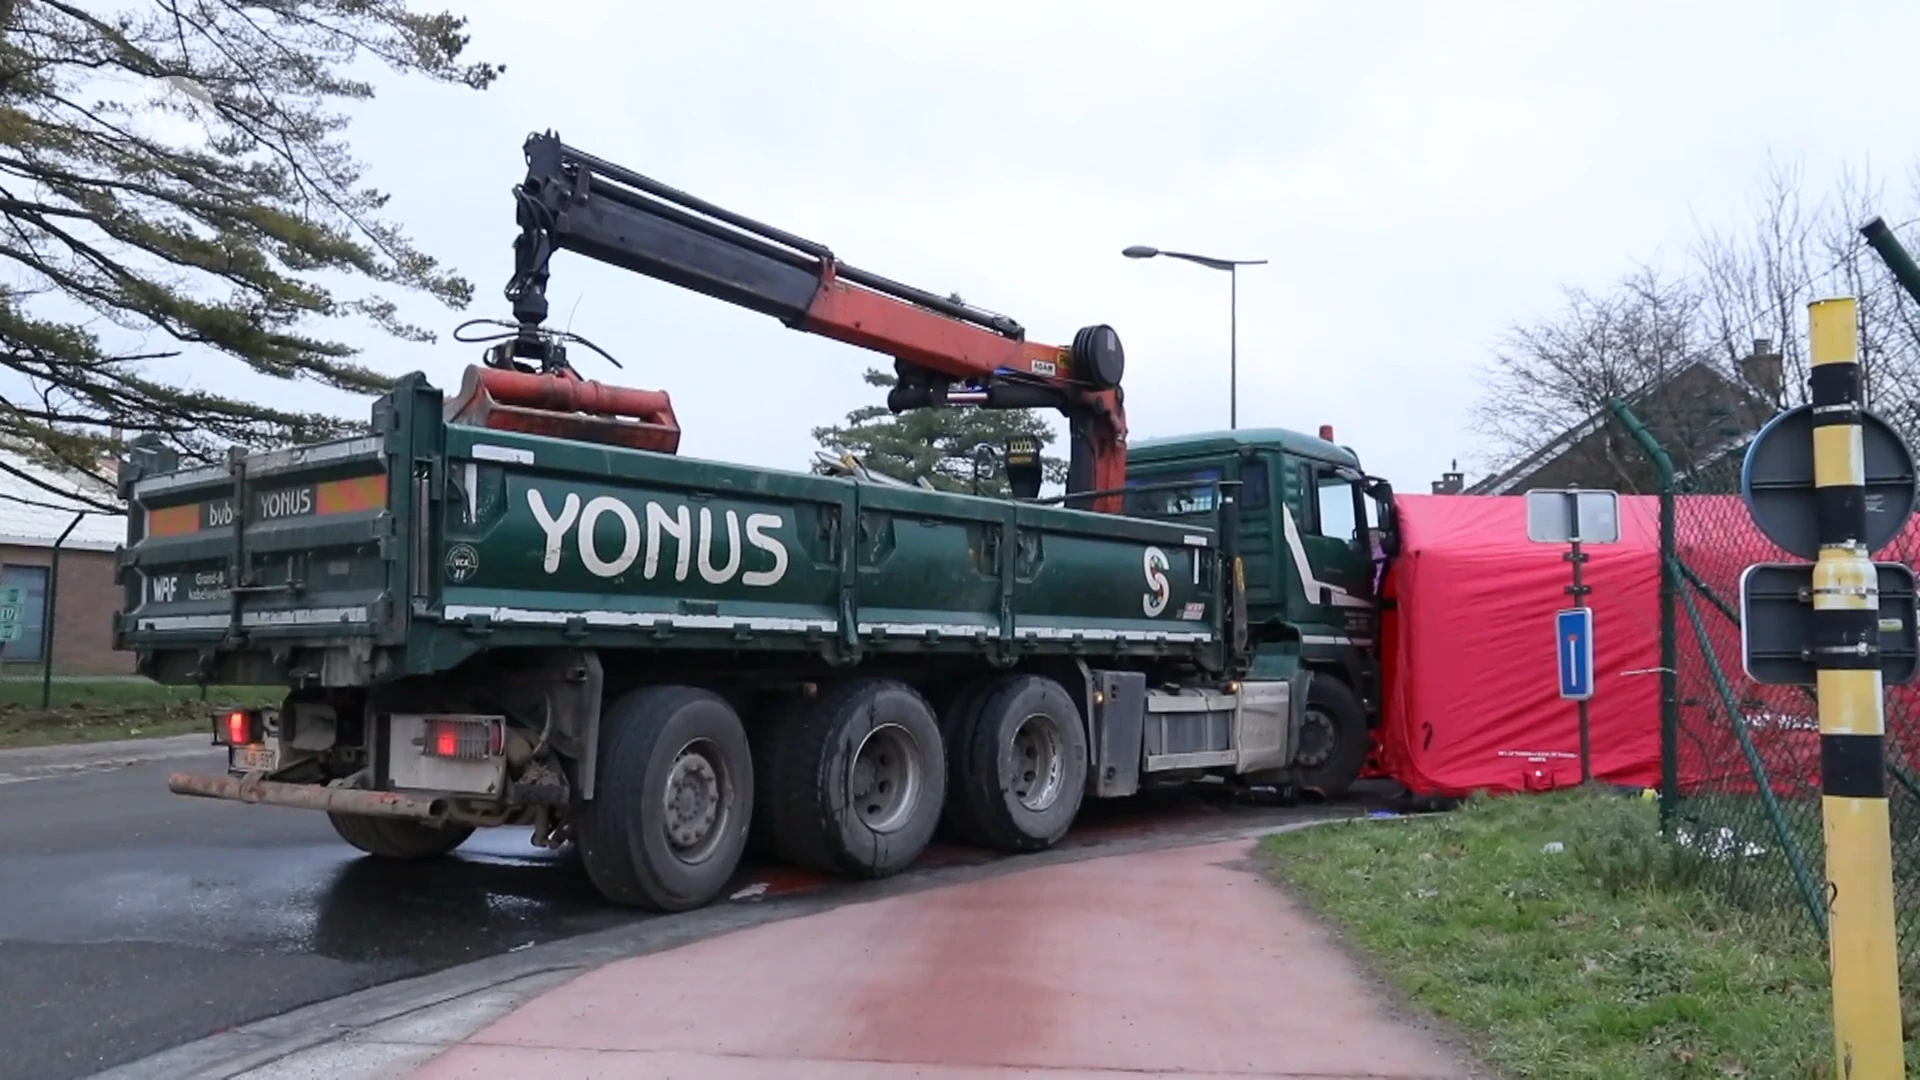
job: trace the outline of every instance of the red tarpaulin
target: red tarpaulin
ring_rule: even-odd
[[[1400,496],[1403,549],[1388,577],[1381,643],[1386,706],[1374,768],[1420,794],[1505,793],[1568,786],[1579,781],[1577,709],[1559,697],[1553,622],[1555,611],[1571,605],[1566,548],[1527,540],[1523,497]],[[1818,794],[1818,737],[1813,698],[1803,687],[1755,685],[1744,673],[1738,617],[1740,575],[1753,562],[1802,562],[1760,536],[1738,495],[1679,495],[1675,545],[1688,580],[1676,605],[1678,726],[1676,762],[1682,793],[1756,791],[1761,772],[1775,793]],[[1618,544],[1587,546],[1588,603],[1595,611],[1595,693],[1589,708],[1596,778],[1605,783],[1654,787],[1660,772],[1658,499],[1634,496],[1620,498],[1622,537]],[[1887,688],[1888,755],[1908,773],[1916,771],[1906,748],[1920,744],[1920,684]],[[1875,558],[1913,565],[1920,554],[1920,517]]]
[[[1566,547],[1532,543],[1526,537],[1525,500],[1517,497],[1397,496],[1403,548],[1389,575],[1382,647],[1387,706],[1378,762],[1384,772],[1418,794],[1462,795],[1476,791],[1513,792],[1571,786],[1580,782],[1577,706],[1558,697],[1554,612],[1573,605]],[[1657,498],[1622,497],[1620,543],[1586,546],[1587,605],[1594,610],[1594,696],[1589,706],[1594,775],[1605,783],[1652,787],[1659,779],[1659,519]]]

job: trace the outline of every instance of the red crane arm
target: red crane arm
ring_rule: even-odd
[[[516,271],[507,291],[524,334],[533,336],[547,315],[548,262],[555,251],[568,250],[781,319],[790,327],[895,357],[899,381],[888,402],[893,411],[946,405],[1058,409],[1068,418],[1070,431],[1069,505],[1091,502],[1096,509],[1119,512],[1125,479],[1126,425],[1120,380],[1125,358],[1117,334],[1107,325],[1084,327],[1067,348],[1026,341],[1024,329],[1011,319],[840,263],[826,247],[729,211],[570,147],[550,133],[530,137],[526,145],[528,175],[515,190],[522,233],[515,243]]]
[[[824,270],[819,288],[808,308],[801,329],[853,345],[885,353],[913,365],[958,379],[987,378],[1003,370],[1025,373],[1046,381],[1063,381],[1070,377],[1072,363],[1069,349],[1012,338],[895,299],[840,280],[830,264]]]

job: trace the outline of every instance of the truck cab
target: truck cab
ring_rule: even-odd
[[[1286,679],[1303,667],[1312,673],[1299,759],[1308,786],[1331,793],[1346,787],[1360,772],[1381,713],[1378,587],[1397,544],[1391,488],[1385,481],[1366,475],[1356,454],[1333,441],[1330,428],[1315,436],[1276,427],[1172,436],[1134,442],[1129,449],[1127,513],[1131,516],[1206,524],[1216,520],[1217,500],[1236,492],[1239,501],[1236,545],[1244,575],[1249,644],[1254,656],[1249,678]]]

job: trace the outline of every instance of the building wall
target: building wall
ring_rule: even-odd
[[[122,592],[113,582],[115,558],[111,552],[84,550],[62,551],[53,625],[52,653],[56,673],[84,675],[132,675],[135,661],[132,653],[112,650],[112,619],[122,604]],[[0,656],[6,670],[40,669],[45,654],[35,647],[35,628],[44,630],[45,592],[52,554],[51,549],[0,544],[0,585],[24,585],[30,590],[24,616],[31,624],[23,628],[25,640],[7,646]]]

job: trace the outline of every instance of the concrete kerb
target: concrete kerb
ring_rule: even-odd
[[[10,749],[0,749],[0,784],[118,768],[158,761],[199,756],[216,750],[208,733],[190,733],[186,735]]]
[[[827,886],[819,892],[767,901],[722,902],[699,910],[566,939],[349,994],[244,1025],[95,1075],[95,1080],[217,1080],[315,1077],[385,1077],[408,1071],[551,987],[612,961],[668,950],[718,935],[832,909],[1025,870],[1115,856],[1281,834],[1326,824],[1371,820],[1364,809],[1328,807],[1306,811],[1322,815],[1303,821],[1118,840],[971,865],[934,868],[876,882]]]

